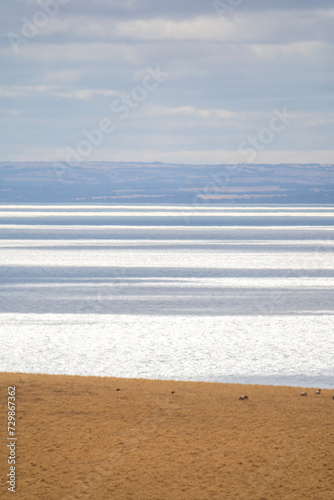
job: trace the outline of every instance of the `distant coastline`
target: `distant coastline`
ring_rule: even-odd
[[[155,163],[111,162],[84,162],[71,164],[64,162],[0,162],[0,203],[58,203],[139,204],[191,204],[196,206],[236,204],[334,204],[334,165],[324,164],[248,164],[196,165]]]

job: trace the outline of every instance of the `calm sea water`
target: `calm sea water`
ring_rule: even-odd
[[[0,205],[0,328],[1,332],[0,371],[25,372],[237,382],[334,387],[334,238],[334,207],[231,206],[227,207],[64,205]]]

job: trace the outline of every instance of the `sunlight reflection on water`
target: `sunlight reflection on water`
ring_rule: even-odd
[[[1,273],[0,294],[0,321],[2,344],[0,362],[2,371],[16,371],[133,377],[261,383],[332,387],[334,383],[333,357],[334,353],[333,324],[334,298],[333,241],[334,209],[330,207],[205,207],[201,208],[185,207],[28,206],[2,206],[0,210],[1,233],[0,238]]]

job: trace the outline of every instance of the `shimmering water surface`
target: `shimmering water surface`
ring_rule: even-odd
[[[334,207],[319,206],[269,207],[244,206],[234,207],[64,205],[0,205],[0,322],[1,336],[0,371],[30,372],[258,383],[334,387],[334,268]]]

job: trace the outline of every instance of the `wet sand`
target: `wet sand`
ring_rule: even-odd
[[[320,396],[314,395],[315,389],[250,385],[164,381],[68,376],[59,376],[1,373],[0,378],[1,396],[0,431],[1,445],[0,449],[1,477],[0,498],[55,500],[88,499],[182,500],[227,499],[334,499],[334,390],[323,390]],[[9,470],[7,440],[7,386],[16,386],[16,494],[8,492],[5,483]],[[248,394],[249,400],[238,400],[242,394]],[[300,397],[301,390],[309,392],[307,397]]]

